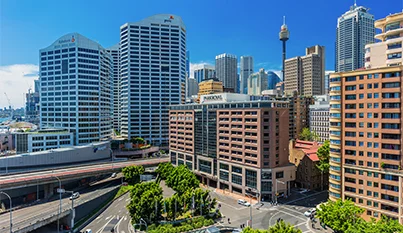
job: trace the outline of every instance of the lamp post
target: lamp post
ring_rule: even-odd
[[[277,204],[278,199],[277,194],[278,196],[278,183],[284,184],[285,186],[285,182],[281,181],[276,179],[276,187],[275,185],[276,189],[275,190],[276,202]]]
[[[59,220],[60,218],[61,211],[62,205],[62,201],[61,197],[63,192],[65,191],[63,190],[62,190],[61,186],[61,182],[60,178],[54,175],[51,176],[57,179],[59,183],[59,187],[57,191],[59,194],[59,207],[57,223],[57,232],[59,233],[60,229],[60,224],[59,226],[60,220]]]
[[[248,196],[249,196],[250,200],[250,226],[252,229],[252,203],[251,199],[252,201],[252,195],[254,198],[255,196],[258,202],[259,203],[260,203],[259,196],[259,190],[255,189],[254,189],[256,194],[254,195],[248,193],[244,193]],[[253,191],[250,187],[248,190],[252,192]]]
[[[64,192],[69,193],[72,195],[71,198],[72,203],[71,210],[72,217],[71,222],[71,227],[70,225],[71,232],[73,232],[74,224],[74,219],[75,215],[74,210],[74,200],[75,198],[73,197],[74,191],[68,191],[64,190]]]
[[[3,194],[9,198],[10,204],[10,233],[12,233],[12,200],[10,196],[6,193],[2,191],[0,191],[0,194]]]

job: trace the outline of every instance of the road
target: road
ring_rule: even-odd
[[[302,230],[303,233],[328,232],[319,227],[319,222],[312,227],[312,222],[304,214],[304,212],[322,202],[327,200],[327,192],[319,192],[308,195],[300,195],[300,198],[290,202],[273,206],[267,203],[262,207],[258,209],[255,206],[251,208],[239,205],[236,200],[228,196],[213,192],[211,192],[211,195],[216,198],[221,205],[221,213],[225,216],[225,220],[220,223],[220,225],[225,226],[240,227],[241,223],[246,225],[250,217],[250,211],[252,208],[252,227],[260,229],[268,229],[269,226],[275,225],[277,220],[280,218],[286,222],[291,224]],[[228,223],[227,218],[230,218],[230,223]]]
[[[31,225],[42,219],[47,219],[58,214],[59,206],[59,199],[56,200],[31,206],[13,211],[13,230],[22,229]],[[96,198],[116,188],[117,185],[105,184],[102,186],[98,186],[89,188],[85,193],[81,193],[80,197],[74,200],[74,204],[75,206],[88,201]],[[4,214],[0,215],[0,232],[9,232],[9,213]],[[65,194],[62,200],[62,212],[67,211],[71,209],[71,202],[69,199],[69,195]]]
[[[131,160],[122,162],[118,162],[102,164],[90,165],[86,165],[75,167],[57,169],[37,172],[27,172],[27,173],[4,176],[0,176],[0,189],[3,189],[11,187],[16,187],[20,185],[26,186],[30,184],[35,185],[39,182],[45,181],[48,183],[55,182],[55,176],[63,180],[76,178],[82,176],[94,175],[98,175],[102,173],[102,172],[106,173],[119,170],[124,167],[131,165],[142,165],[144,166],[156,164],[169,161],[168,156],[163,158],[153,158],[137,160]]]
[[[131,218],[130,217],[126,206],[130,201],[129,197],[129,193],[125,194],[116,200],[95,219],[81,230],[83,232],[88,229],[91,229],[93,233],[110,233],[112,228],[114,228],[116,233],[132,233],[134,232],[133,228],[130,223]]]

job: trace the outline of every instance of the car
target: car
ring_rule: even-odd
[[[316,209],[314,208],[312,208],[308,210],[303,214],[307,217],[309,217],[315,214],[316,213]]]
[[[84,233],[92,233],[92,230],[91,229],[87,229]]]
[[[112,173],[111,178],[113,178],[117,177],[117,174],[116,173]]]
[[[249,207],[250,205],[250,203],[242,199],[238,199],[237,203],[241,205]]]
[[[301,194],[303,194],[309,191],[310,190],[304,189],[300,189],[299,192]]]
[[[122,185],[123,186],[128,186],[128,183],[127,182],[123,182]]]
[[[76,192],[72,194],[72,195],[69,199],[71,200],[79,198],[80,196],[79,192]]]

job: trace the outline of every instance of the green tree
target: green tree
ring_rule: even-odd
[[[132,219],[132,223],[138,223],[142,217],[148,224],[156,221],[160,218],[162,210],[162,189],[159,185],[154,182],[146,182],[144,183],[139,183],[134,186],[130,193],[131,202],[126,206]]]
[[[302,231],[301,230],[296,228],[292,225],[288,223],[285,223],[282,219],[279,223],[278,221],[274,226],[269,227],[268,232],[269,233],[302,233]]]
[[[317,167],[321,172],[321,187],[323,191],[323,174],[329,172],[329,167],[330,167],[329,163],[330,153],[330,144],[328,140],[326,140],[322,146],[318,148],[317,153],[319,160],[319,164],[318,162]]]
[[[335,202],[331,201],[321,205],[316,214],[320,221],[328,226],[332,229],[337,232],[345,232],[350,227],[354,224],[361,222],[360,216],[364,211],[362,208],[355,206],[353,202],[350,200],[343,201],[339,199]]]
[[[171,188],[176,191],[179,195],[181,195],[189,189],[194,189],[198,187],[199,187],[199,181],[193,172],[190,171],[186,166],[182,165],[180,165],[171,171],[170,175],[167,177],[166,182],[167,186]]]
[[[140,180],[140,175],[144,173],[145,170],[143,166],[139,166],[133,165],[134,166],[129,166],[122,169],[122,172],[124,176],[126,181],[131,185],[133,185],[139,182]]]
[[[162,163],[158,164],[158,167],[156,171],[159,175],[161,179],[166,180],[167,178],[175,168],[171,163],[167,162],[168,163]]]
[[[266,230],[254,229],[250,227],[245,227],[247,228],[243,229],[242,233],[268,233],[268,231]]]
[[[302,132],[299,134],[299,138],[300,140],[309,141],[316,141],[320,138],[319,137],[316,132],[308,130],[310,129],[308,128],[303,128]]]
[[[379,220],[377,222],[375,219],[371,219],[371,221],[367,222],[361,219],[358,223],[359,224],[354,224],[348,228],[345,232],[346,233],[380,233],[378,232],[387,233],[398,233],[403,232],[403,226],[399,224],[398,220],[393,220],[384,216]]]

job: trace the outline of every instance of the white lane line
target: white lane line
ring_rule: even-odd
[[[110,219],[110,220],[106,222],[104,226],[99,230],[95,233],[99,233],[103,231],[104,229],[109,223],[113,218]]]
[[[130,198],[128,198],[125,200],[126,202],[130,201]]]
[[[119,233],[119,228],[121,221],[122,223],[123,218],[124,217],[122,217],[115,226],[116,226],[117,233]],[[117,216],[117,219],[119,219],[119,216]]]

